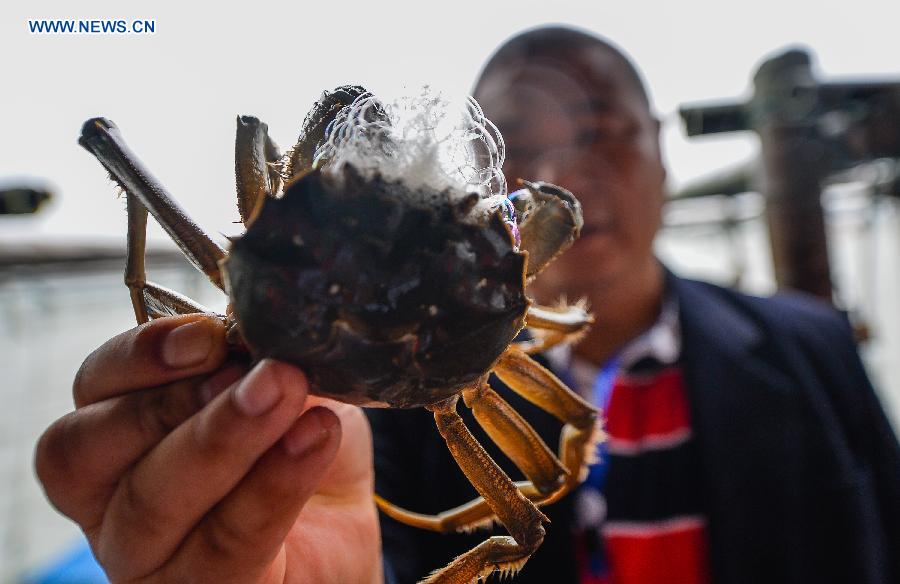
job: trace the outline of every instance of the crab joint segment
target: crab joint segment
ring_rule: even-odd
[[[534,550],[518,544],[514,538],[507,536],[492,536],[471,550],[455,558],[448,566],[434,572],[420,584],[467,584],[471,582],[480,581],[496,571],[500,572],[501,576],[516,574],[524,565],[528,558]]]
[[[126,193],[127,217],[127,237],[125,283],[129,290],[137,323],[141,324],[149,320],[148,310],[144,296],[144,290],[146,286],[145,250],[146,246],[146,230],[148,211],[132,193]]]
[[[554,307],[541,306],[533,304],[529,307],[526,319],[526,326],[570,334],[581,332],[593,322],[593,318],[583,307],[576,303],[570,306]]]
[[[213,313],[212,310],[177,292],[151,282],[147,282],[143,291],[145,305],[150,317],[155,318],[174,315],[204,313]]]
[[[274,196],[280,184],[280,177],[269,165],[281,158],[278,149],[269,137],[267,125],[253,116],[238,116],[235,146],[235,171],[238,209],[244,225],[249,225],[263,202],[268,197]]]
[[[209,309],[178,293],[146,280],[145,256],[146,238],[147,210],[133,194],[126,193],[128,223],[125,280],[126,285],[129,289],[137,323],[141,324],[153,318],[178,314],[186,314],[202,312],[211,312]]]
[[[540,501],[546,503],[557,500],[583,480],[587,470],[587,464],[592,463],[597,443],[602,436],[598,422],[598,410],[572,391],[553,374],[519,349],[512,347],[503,353],[494,370],[498,377],[518,394],[553,415],[565,424],[560,437],[560,458],[570,474],[563,488],[551,497],[552,501]]]
[[[571,305],[561,304],[555,307],[549,307],[533,304],[529,307],[526,317],[526,325],[534,334],[534,338],[526,341],[518,342],[513,345],[524,353],[531,354],[541,352],[562,343],[573,343],[578,341],[587,331],[594,319],[587,311],[583,300]]]
[[[452,455],[464,473],[512,537],[492,537],[454,560],[444,568],[432,574],[425,582],[432,584],[466,584],[497,570],[518,569],[542,543],[545,532],[542,523],[548,520],[544,514],[520,492],[515,484],[490,457],[468,430],[456,411],[457,395],[427,408],[434,413],[436,424]]]
[[[531,481],[539,491],[546,494],[556,490],[563,482],[568,473],[561,463],[529,424],[504,400],[487,384],[463,391],[463,398],[467,406],[471,408],[477,421],[491,438],[501,449]]]

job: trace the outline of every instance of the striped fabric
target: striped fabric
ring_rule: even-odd
[[[609,582],[617,584],[700,584],[709,582],[706,528],[698,482],[699,472],[681,372],[677,365],[658,368],[657,373],[638,376],[621,373],[613,386],[607,412],[609,440],[606,450],[606,483],[601,487],[607,508],[606,517],[599,527],[603,549],[591,551],[605,554]]]
[[[565,376],[583,395],[590,396],[604,409],[608,439],[600,448],[601,461],[590,469],[589,477],[576,494],[576,530],[574,534],[581,584],[706,584],[710,581],[706,526],[699,486],[698,458],[691,432],[690,416],[681,368],[678,362],[680,351],[677,305],[667,302],[656,325],[625,348],[616,359],[600,370],[567,355],[553,355],[550,362],[557,368],[566,360]]]

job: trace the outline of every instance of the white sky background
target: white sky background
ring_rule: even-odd
[[[435,1],[404,4],[296,1],[291,3],[249,2],[233,8],[222,3],[208,9],[186,2],[87,1],[17,2],[7,0],[0,5],[0,183],[12,177],[46,178],[54,188],[57,200],[37,218],[0,218],[0,236],[31,239],[38,235],[56,240],[72,236],[124,237],[125,209],[100,165],[75,143],[83,120],[99,114],[116,121],[129,144],[199,223],[213,233],[237,233],[233,175],[234,116],[253,113],[269,124],[270,134],[283,149],[292,145],[308,108],[323,89],[346,83],[360,83],[375,90],[431,81],[445,87],[468,90],[484,60],[500,42],[524,28],[550,22],[574,24],[601,33],[624,48],[641,67],[664,125],[664,145],[672,186],[753,156],[757,144],[752,134],[686,140],[676,110],[681,103],[748,95],[751,75],[764,56],[798,42],[813,49],[820,74],[830,77],[869,76],[900,78],[900,35],[896,32],[900,5],[898,0],[838,2],[616,2],[545,0],[541,2]],[[35,19],[155,19],[154,35],[31,35],[26,20]]]

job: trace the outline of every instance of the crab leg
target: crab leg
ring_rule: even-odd
[[[475,418],[490,437],[536,487],[541,492],[546,494],[554,491],[564,482],[567,471],[561,463],[535,431],[521,416],[486,383],[477,387],[463,391],[462,395],[465,403],[472,411]]]
[[[495,571],[501,571],[501,577],[516,574],[539,546],[543,539],[543,527],[539,525],[540,531],[540,537],[535,544],[521,545],[514,537],[504,536],[492,536],[471,550],[457,557],[445,567],[432,573],[429,577],[421,581],[421,584],[467,584],[476,581],[480,582]]]
[[[238,208],[243,224],[248,227],[255,215],[257,208],[266,197],[274,196],[280,182],[278,174],[269,167],[269,163],[278,160],[280,156],[277,147],[269,137],[267,125],[253,116],[238,116],[235,146],[235,168]]]
[[[441,513],[432,515],[418,513],[404,509],[393,504],[376,494],[374,498],[379,509],[389,517],[401,523],[420,529],[441,533],[468,532],[483,527],[489,526],[496,521],[496,517],[484,499],[480,497],[476,498],[469,502]],[[530,481],[524,481],[522,485],[531,485]]]
[[[145,261],[147,210],[133,194],[126,193],[128,223],[125,279],[125,283],[129,289],[137,323],[141,324],[153,318],[175,314],[185,314],[211,312],[209,309],[178,293],[146,280]]]
[[[602,436],[600,426],[597,422],[598,411],[564,384],[552,373],[517,348],[509,347],[493,369],[497,376],[515,392],[551,414],[564,423],[560,439],[560,458],[569,474],[564,485],[547,499],[540,502],[547,503],[557,500],[584,480],[588,465],[592,462],[596,444]]]
[[[146,230],[148,211],[133,194],[126,192],[127,218],[128,223],[126,257],[125,283],[129,290],[137,324],[148,322],[149,318],[144,292],[146,285],[145,259],[146,237]]]
[[[529,307],[526,317],[526,326],[559,332],[567,334],[576,334],[582,331],[593,322],[592,316],[581,306],[577,304],[558,308],[548,307],[533,304]]]
[[[466,584],[498,570],[505,572],[516,572],[540,545],[545,533],[542,523],[548,520],[537,507],[521,494],[516,486],[488,455],[467,429],[456,411],[456,403],[458,398],[455,396],[428,408],[434,413],[436,424],[452,455],[466,476],[513,537],[495,536],[456,558],[444,568],[435,572],[424,581],[433,584]]]
[[[593,319],[580,302],[570,306],[548,307],[533,304],[529,307],[526,317],[526,326],[536,331],[535,339],[514,344],[520,351],[531,354],[543,351],[564,342],[574,342],[582,335],[593,322]]]
[[[530,480],[521,484],[526,488],[526,497],[538,500],[557,491],[564,483],[568,473],[559,460],[527,422],[486,383],[462,391],[465,404],[471,408],[477,421],[499,447]],[[469,531],[493,522],[496,518],[489,507],[482,498],[436,515],[419,514],[398,507],[376,495],[376,502],[384,513],[398,521],[422,529],[440,532]]]
[[[212,310],[177,292],[151,282],[147,282],[144,291],[144,297],[149,316],[155,318],[174,315],[204,313],[213,313]]]
[[[180,248],[191,263],[206,275],[218,288],[224,288],[218,262],[225,257],[225,252],[202,231],[187,215],[161,184],[155,179],[125,144],[116,126],[111,122],[102,118],[93,118],[84,124],[79,143],[96,156],[126,193],[133,194],[155,218]]]
[[[532,494],[529,498],[537,499],[556,491],[564,483],[567,472],[558,459],[526,421],[486,383],[462,391],[465,404],[471,408],[476,419],[489,436],[530,480],[521,484]],[[471,502],[436,515],[419,514],[398,507],[376,495],[375,501],[384,513],[398,521],[422,529],[440,532],[468,531],[494,522],[496,517],[482,497]]]
[[[596,444],[603,435],[597,420],[597,410],[569,389],[554,375],[520,350],[510,347],[503,355],[493,371],[512,389],[565,423],[560,438],[560,459],[565,470],[564,481],[548,492],[546,484],[538,486],[531,480],[515,483],[521,494],[539,507],[559,500],[584,480],[587,464],[591,463]],[[376,495],[376,503],[385,514],[398,521],[422,529],[441,532],[466,531],[491,524],[496,517],[485,498],[477,498],[467,503],[437,515],[419,514],[397,507]],[[489,434],[521,469],[518,458],[530,454],[522,443],[517,446],[522,451],[513,456],[500,440],[510,441],[514,444],[520,440],[497,439],[498,432],[492,430],[479,419]],[[488,417],[504,433],[513,422],[503,418],[509,414],[492,412]],[[473,413],[479,418],[477,411],[473,407]],[[530,480],[531,475],[523,469]]]
[[[528,497],[534,500],[553,493],[563,484],[568,473],[559,460],[527,422],[486,383],[462,391],[465,404],[471,408],[476,419],[489,436],[529,479],[524,485],[534,495]],[[418,514],[398,507],[376,495],[376,502],[385,514],[403,523],[422,529],[441,532],[465,531],[477,528],[493,522],[495,518],[489,506],[481,498],[437,515]]]

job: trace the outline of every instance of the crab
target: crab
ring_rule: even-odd
[[[471,192],[448,193],[361,171],[350,164],[336,165],[320,153],[339,115],[358,100],[372,97],[360,86],[343,86],[322,95],[305,119],[298,143],[282,157],[263,123],[250,115],[237,118],[236,163],[237,206],[246,234],[233,240],[227,253],[199,228],[129,149],[114,123],[98,117],[85,122],[79,143],[95,155],[126,194],[128,226],[125,278],[138,324],[162,316],[210,311],[194,301],[145,279],[144,256],[148,211],[161,224],[188,259],[230,297],[225,319],[229,342],[258,359],[271,357],[295,363],[306,371],[314,394],[365,407],[428,408],[457,463],[481,497],[438,515],[425,515],[402,509],[375,495],[376,504],[388,516],[415,527],[441,532],[468,530],[499,520],[511,535],[491,537],[427,577],[426,582],[461,583],[519,569],[543,541],[545,516],[538,508],[559,499],[583,481],[598,435],[598,411],[529,355],[578,337],[592,321],[583,305],[538,306],[526,296],[525,284],[578,236],[582,223],[579,201],[565,189],[547,183],[520,181],[523,188],[509,196],[484,197]],[[513,390],[563,422],[559,452],[555,454],[487,382],[492,372]],[[470,433],[457,412],[459,396],[490,437],[526,476],[526,481],[512,482]],[[367,114],[389,124],[388,116],[377,103]],[[532,334],[520,341],[525,326]]]

